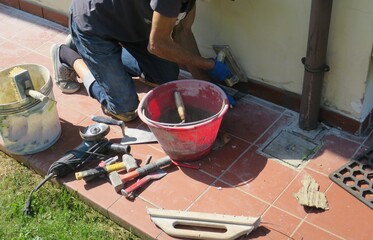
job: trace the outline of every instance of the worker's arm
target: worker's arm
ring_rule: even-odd
[[[194,6],[192,10],[188,13],[186,17],[180,21],[180,23],[176,26],[174,28],[172,36],[174,41],[192,53],[200,57],[201,57],[194,35],[192,31],[192,26],[194,22],[196,11],[196,6]],[[195,66],[190,64],[186,64],[185,66],[190,73],[191,73],[194,78],[206,80],[211,80],[211,79],[207,72]]]
[[[149,41],[148,50],[159,57],[176,63],[182,66],[186,66],[193,76],[199,78],[201,77],[199,72],[204,72],[201,70],[210,70],[214,68],[215,64],[214,60],[207,59],[200,56],[190,25],[193,23],[195,11],[195,6],[193,11],[188,14],[185,19],[180,22],[182,29],[178,30],[175,35],[181,35],[174,38],[178,41],[174,41],[173,37],[173,33],[176,21],[176,18],[171,18],[163,16],[156,11],[153,13],[152,26]],[[205,74],[203,78],[207,79]]]

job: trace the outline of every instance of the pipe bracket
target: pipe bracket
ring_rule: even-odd
[[[324,64],[322,67],[318,68],[313,68],[309,65],[305,64],[306,60],[306,57],[303,57],[301,60],[302,64],[303,64],[306,71],[312,73],[323,73],[328,72],[330,71],[330,67],[328,65]]]

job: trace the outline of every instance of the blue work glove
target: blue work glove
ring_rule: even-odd
[[[232,95],[229,94],[224,88],[217,84],[217,86],[221,88],[226,95],[228,99],[230,107],[233,108],[236,104],[236,102]]]
[[[220,82],[224,81],[232,75],[229,69],[225,63],[218,61],[215,59],[210,59],[214,61],[214,67],[210,70],[208,71],[208,75],[214,80]]]

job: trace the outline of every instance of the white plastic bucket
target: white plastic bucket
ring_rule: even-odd
[[[41,92],[50,99],[54,100],[53,85],[48,69],[43,66],[35,64],[24,64],[15,66],[0,71],[0,144],[9,152],[13,154],[22,155],[31,154],[45,150],[54,144],[59,138],[61,134],[61,127],[57,111],[56,103],[50,100],[44,103],[38,100],[28,97],[17,101],[17,91],[12,79],[8,75],[13,68],[18,67],[28,70],[35,90]]]

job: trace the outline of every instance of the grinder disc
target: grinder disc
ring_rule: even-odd
[[[96,141],[100,140],[106,136],[109,132],[110,131],[110,127],[106,124],[100,123],[96,124],[94,124],[86,127],[80,130],[80,132],[79,132],[82,139],[88,141]]]

